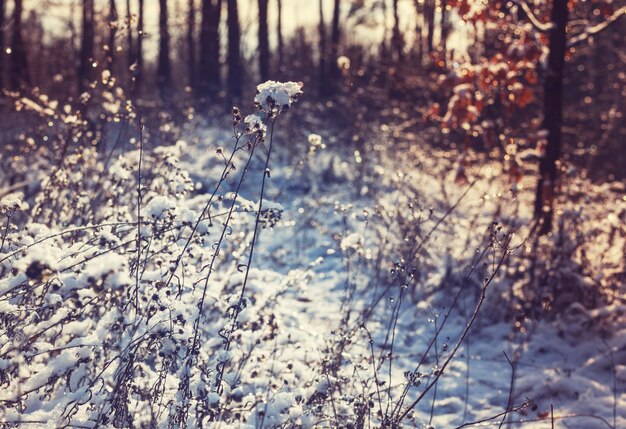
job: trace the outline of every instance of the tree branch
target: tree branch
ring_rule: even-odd
[[[590,37],[604,30],[614,23],[618,21],[618,19],[625,15],[626,15],[626,6],[622,6],[622,7],[613,13],[609,18],[602,22],[596,25],[589,27],[584,31],[571,39],[567,44],[568,49],[585,41]]]
[[[511,0],[511,2],[521,8],[525,13],[528,17],[530,22],[535,29],[541,32],[548,32],[553,28],[553,24],[551,22],[547,23],[543,23],[536,17],[534,13],[528,5],[524,0]]]

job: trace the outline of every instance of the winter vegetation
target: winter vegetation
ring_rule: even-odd
[[[0,0],[0,428],[422,428],[626,428],[626,129],[624,125],[626,4],[621,0],[414,0]]]

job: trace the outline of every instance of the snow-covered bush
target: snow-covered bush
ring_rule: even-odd
[[[301,93],[298,84],[269,82],[259,86],[259,112],[242,120],[238,109],[234,110],[234,138],[229,154],[218,150],[213,156],[223,167],[208,194],[194,195],[195,185],[178,163],[186,143],[146,150],[140,129],[136,149],[116,155],[100,152],[89,146],[68,149],[50,173],[41,177],[39,190],[27,198],[30,205],[17,201],[13,194],[2,198],[0,215],[5,220],[0,251],[0,371],[2,423],[9,426],[34,425],[96,427],[201,427],[209,421],[244,421],[246,413],[235,405],[258,401],[261,394],[253,385],[242,386],[240,369],[252,355],[245,349],[261,338],[274,338],[270,299],[283,288],[307,278],[306,272],[295,272],[262,291],[256,284],[266,281],[263,274],[252,267],[254,249],[261,227],[272,226],[280,219],[281,205],[263,199],[273,142],[265,133]],[[247,176],[259,175],[258,202],[253,203],[239,196]],[[265,166],[256,173],[251,162],[262,145],[266,145]],[[279,413],[294,400],[285,398],[284,405],[272,404]],[[83,122],[73,125],[76,133],[84,131],[87,125]],[[18,213],[20,225],[13,225]]]

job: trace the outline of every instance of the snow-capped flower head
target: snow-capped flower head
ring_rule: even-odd
[[[29,206],[18,198],[9,196],[1,200],[0,201],[0,214],[4,214],[11,213],[11,214],[18,210],[23,210]]]
[[[257,93],[254,100],[256,106],[270,117],[274,117],[288,109],[292,103],[296,102],[302,93],[301,88],[301,84],[293,82],[287,82],[285,83],[273,81],[268,81],[257,86]]]
[[[308,135],[309,149],[309,155],[313,155],[318,149],[323,149],[327,146],[323,143],[321,135],[316,134],[312,133]]]
[[[339,69],[343,72],[348,72],[346,71],[350,69],[351,63],[350,59],[346,56],[339,56],[336,61],[337,61],[337,65]]]
[[[265,137],[267,132],[267,127],[260,115],[256,114],[251,114],[246,116],[244,120],[245,126],[245,132],[248,134],[255,134],[261,138],[262,141]]]
[[[308,135],[308,141],[310,145],[315,147],[323,145],[322,144],[322,138],[321,136],[317,134],[312,133]]]
[[[240,109],[238,107],[234,106],[232,109],[233,120],[233,124],[234,126],[238,126],[240,124],[242,117]]]

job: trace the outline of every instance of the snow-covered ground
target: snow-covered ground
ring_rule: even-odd
[[[266,104],[266,93],[258,100],[268,116],[245,118],[250,130],[237,139],[211,127],[193,131],[194,144],[182,141],[173,146],[125,153],[107,164],[91,150],[69,160],[67,168],[37,178],[45,191],[30,202],[16,202],[22,196],[14,193],[2,198],[3,215],[12,214],[20,228],[5,235],[0,252],[0,420],[21,427],[179,427],[331,427],[387,427],[454,428],[485,420],[473,427],[593,428],[626,426],[626,321],[623,304],[626,195],[621,184],[596,185],[571,177],[569,191],[580,190],[580,198],[563,207],[562,222],[574,222],[583,245],[571,242],[570,225],[540,242],[529,238],[532,179],[512,187],[500,164],[489,161],[466,167],[467,182],[460,181],[455,161],[416,142],[407,153],[356,154],[329,144],[315,135],[299,143],[271,137],[272,117],[282,108]],[[600,287],[613,301],[590,310],[579,301]],[[268,95],[288,105],[295,88],[278,88],[287,92]],[[532,301],[558,306],[559,314],[523,304]],[[289,157],[284,146],[296,144],[311,150]],[[535,254],[555,266],[531,265]],[[143,186],[139,199],[135,188],[138,176]]]

